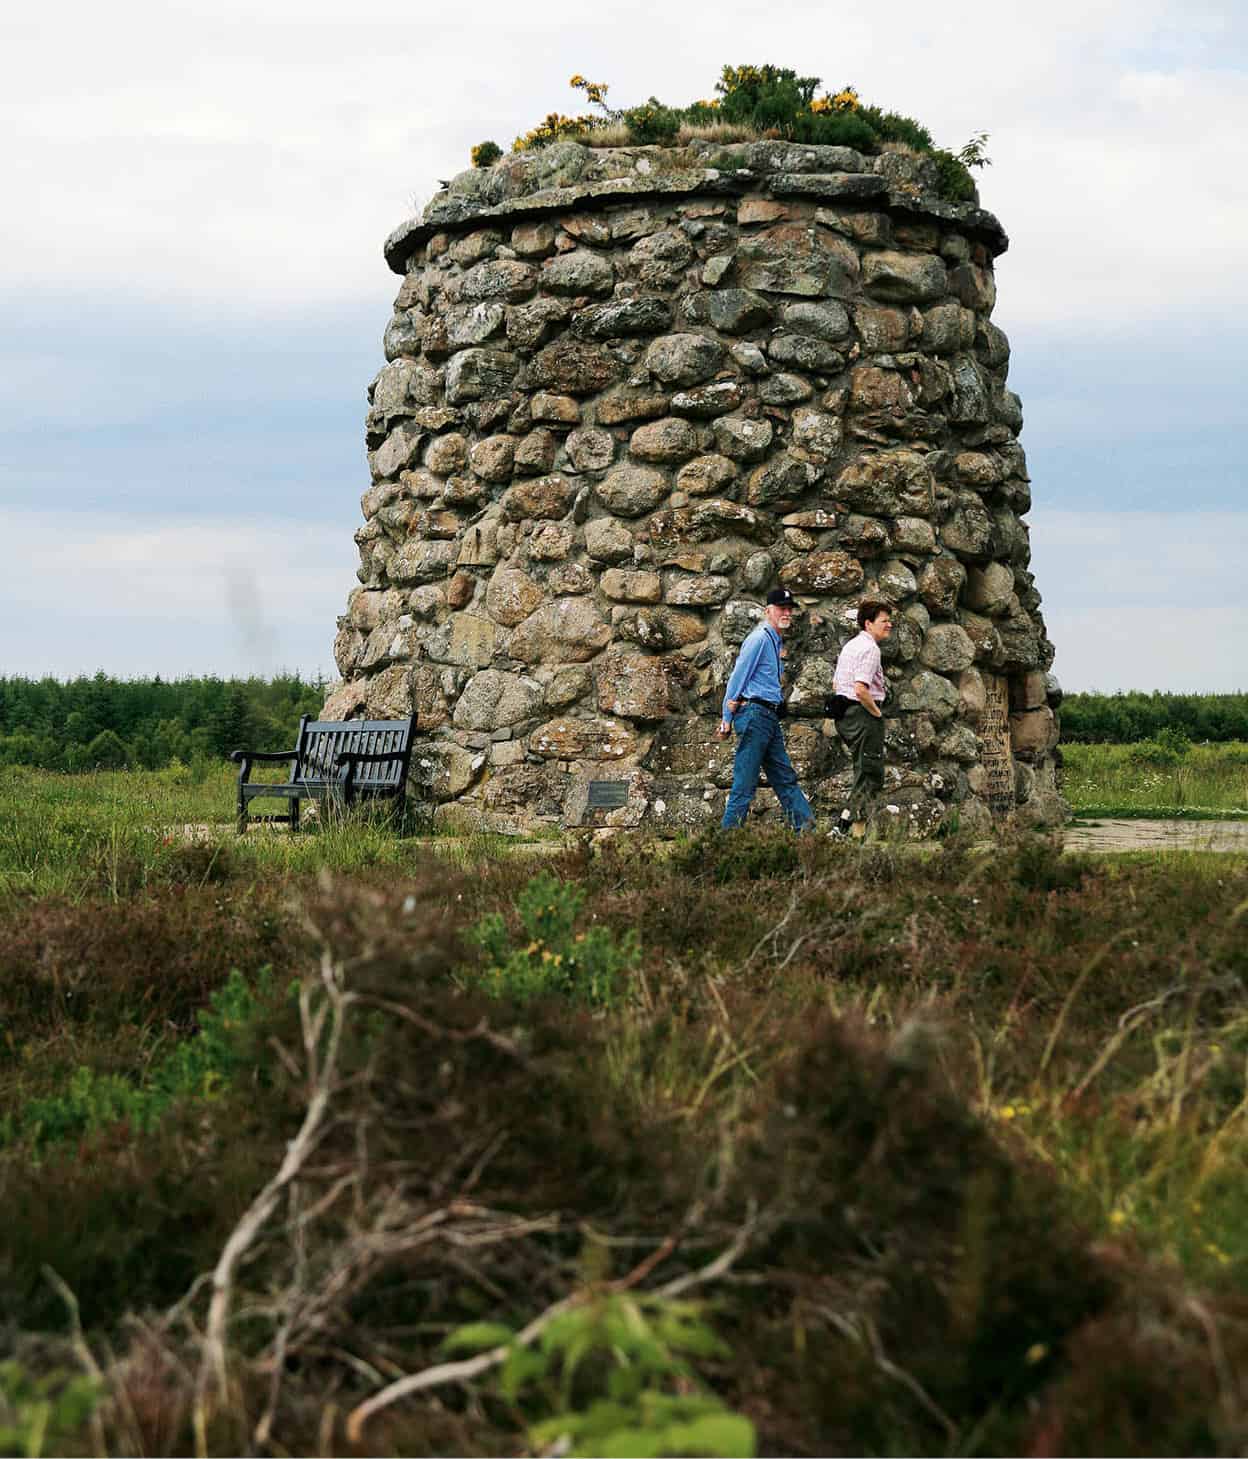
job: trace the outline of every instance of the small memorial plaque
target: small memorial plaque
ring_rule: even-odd
[[[1009,697],[1007,680],[1000,676],[983,674],[986,702],[978,731],[983,746],[981,764],[985,774],[984,797],[993,813],[1000,816],[1008,815],[1013,811],[1015,802],[1014,773],[1009,722]]]
[[[627,805],[629,785],[627,781],[592,780],[588,783],[588,809],[614,809]]]

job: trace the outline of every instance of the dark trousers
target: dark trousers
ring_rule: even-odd
[[[837,723],[838,734],[850,753],[854,774],[848,808],[854,821],[863,821],[869,817],[873,801],[884,786],[884,720],[871,715],[860,703],[853,703]]]
[[[732,786],[722,822],[725,829],[743,824],[759,782],[760,771],[766,771],[769,783],[779,799],[785,818],[792,827],[799,830],[814,820],[813,811],[800,788],[786,749],[780,719],[762,704],[745,704],[735,715],[733,722],[737,737]]]

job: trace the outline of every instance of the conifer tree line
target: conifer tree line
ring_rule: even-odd
[[[288,673],[271,678],[222,679],[218,677],[121,679],[99,672],[67,681],[52,679],[0,678],[0,766],[17,764],[58,771],[134,768],[159,769],[176,760],[186,764],[222,758],[235,748],[283,750],[294,746],[299,716],[318,714],[325,695],[325,681]]]
[[[176,760],[186,764],[222,758],[237,747],[283,750],[293,747],[299,716],[318,714],[326,693],[325,681],[287,673],[270,679],[205,677],[120,679],[101,672],[67,681],[0,676],[0,763],[64,771],[131,768],[160,769]],[[1248,693],[1198,695],[1135,691],[1115,694],[1079,693],[1067,695],[1061,707],[1062,738],[1069,742],[1137,743],[1175,735],[1194,742],[1248,741]]]

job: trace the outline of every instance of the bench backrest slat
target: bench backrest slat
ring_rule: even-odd
[[[412,720],[331,722],[302,720],[299,744],[300,777],[306,779],[327,779],[338,773],[337,757],[347,750],[362,754],[395,753],[396,759],[357,765],[355,777],[356,785],[373,789],[399,788],[405,779],[411,752]]]

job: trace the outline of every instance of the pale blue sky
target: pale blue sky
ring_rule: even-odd
[[[1248,352],[1248,10],[1230,0],[1193,11],[1169,0],[1057,0],[1045,7],[893,0],[884,23],[824,5],[664,4],[432,7],[396,0],[330,6],[318,0],[137,0],[107,9],[72,3],[0,18],[0,258],[0,673],[332,671],[334,621],[354,580],[365,385],[382,362],[380,339],[397,283],[379,256],[382,238],[489,136],[504,144],[552,108],[574,110],[573,70],[610,82],[613,101],[708,96],[722,62],[774,60],[919,117],[949,146],[988,128],[994,166],[979,176],[984,203],[1004,221],[1013,245],[999,262],[997,322],[1009,333],[1033,484],[1033,560],[1067,688],[1248,688],[1243,359]]]

